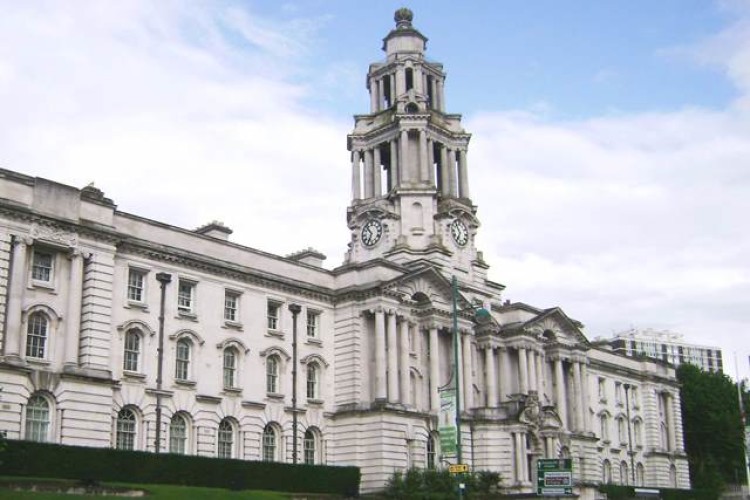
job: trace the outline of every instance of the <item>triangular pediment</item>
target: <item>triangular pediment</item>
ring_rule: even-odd
[[[516,328],[539,337],[543,337],[549,341],[567,345],[583,344],[588,346],[589,342],[581,330],[582,326],[579,322],[570,318],[559,308],[557,307],[544,310],[534,318],[528,320]]]

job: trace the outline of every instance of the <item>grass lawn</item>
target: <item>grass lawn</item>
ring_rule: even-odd
[[[107,485],[125,487],[148,491],[147,495],[134,498],[142,498],[150,500],[284,500],[288,499],[289,495],[277,492],[257,491],[233,491],[222,489],[165,485],[143,485],[116,483],[106,483]],[[63,482],[68,485],[75,486],[76,481],[64,481],[24,478],[0,477],[0,500],[61,500],[105,498],[115,499],[120,498],[132,498],[134,497],[111,496],[77,495],[61,493],[18,491],[13,491],[5,488],[8,482],[18,483],[23,482],[35,483],[58,482]]]

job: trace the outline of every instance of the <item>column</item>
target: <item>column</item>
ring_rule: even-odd
[[[463,368],[462,372],[463,380],[464,409],[468,409],[474,407],[473,396],[473,376],[472,347],[471,336],[468,331],[463,334],[463,347],[462,351],[463,357]]]
[[[368,149],[364,151],[364,195],[365,199],[372,198],[374,190],[372,181],[373,177],[373,154],[372,149]]]
[[[485,347],[485,386],[487,393],[487,406],[491,408],[497,406],[496,374],[495,363],[493,348],[489,345]]]
[[[31,240],[14,235],[12,244],[11,271],[8,295],[5,337],[4,346],[4,353],[7,357],[20,358],[22,319],[22,311],[26,285],[26,277],[28,250]]]
[[[499,402],[503,402],[512,391],[511,383],[512,379],[510,355],[509,348],[501,347],[500,350],[501,365],[500,370],[501,374],[500,381],[500,391]]]
[[[404,184],[410,180],[411,173],[410,172],[410,165],[408,155],[408,130],[401,130],[400,135],[399,151],[400,165],[401,183]]]
[[[439,365],[438,354],[438,331],[436,326],[431,326],[429,330],[429,349],[430,353],[429,362],[429,375],[430,405],[431,410],[435,411],[439,410],[440,404],[438,390]]]
[[[370,86],[371,108],[371,112],[374,113],[378,111],[379,107],[378,101],[379,97],[377,79],[371,77],[370,82]]]
[[[394,74],[390,74],[392,75],[388,75],[388,83],[390,87],[390,94],[391,98],[390,100],[390,104],[392,107],[395,103],[396,99],[396,80]]]
[[[419,171],[420,169],[419,180],[421,182],[425,181],[429,178],[428,169],[428,156],[427,139],[427,135],[426,130],[419,130],[419,145],[420,149],[419,162]]]
[[[385,320],[383,308],[378,308],[375,312],[375,400],[384,400],[387,396],[386,392],[385,353],[386,349],[385,340]]]
[[[664,392],[664,394],[668,436],[668,452],[677,449],[676,442],[675,424],[674,415],[674,405],[675,399],[671,393]]]
[[[583,426],[583,407],[581,393],[582,393],[581,366],[581,361],[573,361],[573,389],[576,396],[575,400],[576,404],[575,415],[575,424],[574,426],[575,430],[580,431]]]
[[[545,368],[544,363],[545,363],[543,354],[540,352],[536,352],[536,372],[537,390],[539,394],[540,400],[542,400],[542,395],[545,394],[545,382],[544,378]]]
[[[563,424],[563,428],[567,429],[569,425],[567,417],[567,403],[566,398],[565,383],[561,358],[558,357],[554,359],[554,365],[556,388],[556,401],[560,418]]]
[[[448,196],[450,193],[450,186],[448,166],[448,158],[447,149],[444,144],[440,144],[440,164],[441,194]]]
[[[381,154],[380,145],[377,145],[373,150],[373,185],[374,196],[379,197],[382,195],[381,175],[382,169]]]
[[[70,265],[69,287],[67,309],[67,319],[65,326],[64,365],[77,366],[78,362],[78,348],[80,332],[81,318],[83,275],[83,259],[79,250],[72,250],[69,257]]]
[[[434,142],[428,138],[427,141],[427,178],[431,186],[435,188],[435,169],[434,146]]]
[[[400,347],[400,359],[399,363],[400,383],[400,402],[405,405],[411,404],[410,397],[410,374],[409,351],[409,333],[412,326],[406,318],[403,316],[400,324],[400,335],[399,339]]]
[[[387,383],[388,393],[387,397],[389,402],[395,402],[399,399],[398,386],[398,377],[397,334],[397,321],[395,309],[388,311],[387,334],[387,350],[388,354],[387,361]]]
[[[517,481],[521,483],[526,481],[526,458],[525,456],[526,450],[524,434],[520,432],[514,433],[516,447],[516,467]]]
[[[588,380],[587,363],[582,361],[581,365],[582,391],[581,395],[582,401],[581,400],[582,414],[582,430],[590,430],[589,415],[589,384]]]
[[[533,349],[529,349],[526,351],[527,357],[529,388],[530,391],[538,391],[537,381],[536,360],[536,353]]]
[[[414,86],[415,92],[419,94],[423,94],[423,75],[421,66],[417,65],[414,69]]]
[[[452,149],[448,149],[448,164],[449,182],[450,196],[457,197],[458,194],[457,187],[456,156],[456,150],[451,148]]]
[[[357,200],[361,199],[362,194],[361,181],[360,158],[360,151],[356,150],[353,150],[351,155],[352,161],[352,199]]]
[[[526,352],[525,348],[520,347],[516,350],[518,351],[519,369],[519,392],[523,394],[528,394],[528,381],[527,383],[528,370]]]
[[[444,82],[442,79],[438,79],[437,82],[437,95],[439,104],[439,108],[438,109],[443,112],[446,108],[445,109],[444,88]]]
[[[437,92],[437,87],[436,78],[433,77],[430,81],[431,90],[432,96],[432,101],[430,105],[432,109],[439,110],[439,104]]]
[[[468,179],[467,164],[467,148],[462,148],[464,149],[459,150],[459,161],[458,165],[459,183],[459,196],[462,198],[470,198],[469,189]]]
[[[390,178],[391,184],[389,188],[394,190],[399,183],[400,174],[399,173],[399,166],[398,147],[396,138],[389,141],[390,147],[390,165],[391,173]]]
[[[393,96],[395,102],[395,97],[405,93],[405,72],[403,67],[399,66],[396,70],[395,76],[396,76],[396,93]]]

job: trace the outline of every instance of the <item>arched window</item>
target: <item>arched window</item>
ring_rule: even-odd
[[[633,423],[633,436],[634,442],[636,446],[642,446],[642,422],[639,420],[635,420]]]
[[[217,442],[217,454],[218,458],[233,458],[234,442],[234,427],[230,419],[226,418],[219,423]]]
[[[131,329],[126,332],[125,339],[123,361],[123,370],[134,372],[139,372],[139,364],[141,349],[141,342],[142,332],[138,329]]]
[[[172,417],[169,428],[169,449],[170,453],[181,454],[185,454],[187,451],[188,435],[188,422],[186,417],[180,413],[176,413]]]
[[[277,436],[275,428],[272,424],[267,424],[264,429],[262,441],[262,460],[271,462],[277,460]]]
[[[677,470],[674,464],[673,463],[670,467],[669,473],[670,479],[670,484],[672,488],[677,488],[678,486],[677,474]]]
[[[609,427],[607,413],[600,414],[600,439],[603,441],[609,441]]]
[[[620,478],[620,484],[624,485],[628,485],[629,483],[628,468],[626,461],[621,461],[619,470]]]
[[[317,363],[309,363],[307,367],[307,399],[319,399],[319,368]]]
[[[178,380],[190,380],[190,372],[191,350],[192,345],[191,341],[185,338],[179,339],[176,344],[175,367],[175,378]]]
[[[645,471],[642,463],[638,463],[636,466],[636,486],[644,486]]]
[[[426,457],[427,469],[432,470],[436,468],[437,463],[436,459],[437,455],[437,437],[433,434],[429,434],[426,445]]]
[[[566,446],[561,446],[559,452],[559,458],[570,458],[570,451],[568,447]]]
[[[50,408],[47,399],[40,395],[34,395],[29,399],[26,411],[26,420],[25,439],[30,441],[45,442],[49,440],[50,417]]]
[[[602,468],[602,482],[605,484],[609,484],[612,482],[611,467],[610,461],[606,459],[603,461]]]
[[[26,348],[26,357],[44,359],[46,352],[49,328],[49,322],[46,316],[40,312],[34,312],[28,317]]]
[[[274,355],[267,358],[266,365],[266,388],[268,393],[279,393],[279,364],[280,364],[278,356]]]
[[[626,421],[624,417],[618,417],[617,422],[619,443],[623,444],[627,443],[627,438],[626,425],[625,427]]]
[[[123,450],[134,450],[135,448],[137,432],[137,419],[134,409],[126,407],[120,410],[117,417],[116,428],[116,437],[115,448]]]
[[[304,438],[303,452],[304,462],[306,464],[311,464],[320,463],[320,459],[318,457],[320,446],[320,433],[316,428],[312,427],[306,430]]]
[[[237,352],[235,348],[231,347],[226,347],[223,352],[223,383],[225,388],[232,388],[236,387],[237,356]]]

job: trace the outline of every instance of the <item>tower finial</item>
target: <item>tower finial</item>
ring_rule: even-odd
[[[394,21],[395,19],[397,29],[410,28],[413,17],[413,12],[409,9],[404,7],[399,9],[395,11],[394,16]]]

